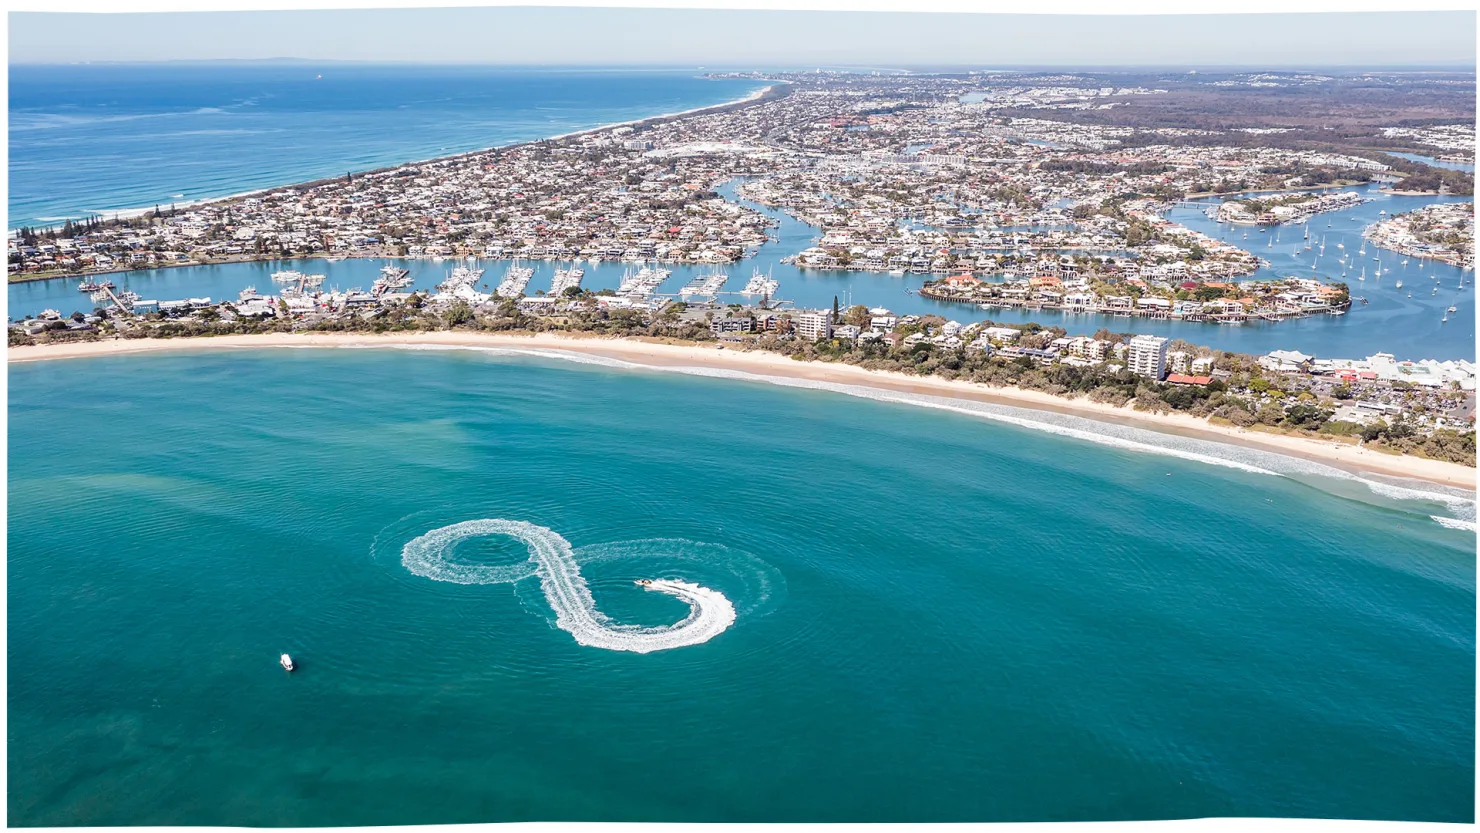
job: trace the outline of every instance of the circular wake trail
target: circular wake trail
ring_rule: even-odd
[[[721,592],[679,580],[657,579],[646,583],[645,589],[673,596],[689,604],[689,616],[670,626],[646,627],[617,624],[598,610],[568,541],[553,530],[525,522],[503,519],[481,519],[462,522],[429,531],[407,543],[402,552],[402,564],[414,574],[436,580],[467,584],[512,583],[536,574],[540,578],[542,591],[556,615],[556,626],[570,633],[579,644],[611,650],[646,653],[704,643],[726,630],[737,619],[734,606]],[[489,535],[506,535],[527,545],[530,555],[528,561],[506,566],[461,565],[450,561],[451,550],[463,539]]]

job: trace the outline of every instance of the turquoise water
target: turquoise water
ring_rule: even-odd
[[[206,199],[523,141],[726,102],[764,87],[764,81],[702,78],[696,70],[619,71],[503,68],[468,66],[362,65],[331,62],[323,65],[138,64],[120,65],[12,66],[9,75],[9,226],[52,225],[97,213]]]
[[[1135,439],[1123,428],[1087,441],[994,419],[809,390],[530,357],[460,352],[281,350],[44,362],[10,367],[8,809],[12,825],[138,824],[343,825],[534,820],[1068,820],[1240,815],[1472,821],[1474,794],[1475,533],[1436,524],[1454,504],[1379,496],[1369,485],[1250,452],[1229,452],[1222,466],[1102,444]],[[403,564],[404,545],[432,530],[471,519],[515,519],[558,533],[608,624],[660,627],[685,619],[683,601],[633,586],[636,578],[680,579],[724,594],[735,622],[701,643],[643,654],[581,645],[535,579],[462,584],[415,574]],[[462,539],[444,554],[455,565],[525,570],[526,547],[503,535]],[[1204,454],[1209,448],[1165,438],[1163,451]],[[291,676],[276,665],[285,650],[301,664]]]

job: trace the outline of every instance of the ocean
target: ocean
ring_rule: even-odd
[[[8,811],[11,825],[351,825],[549,820],[732,821],[1023,821],[1288,816],[1472,822],[1474,805],[1475,505],[1436,488],[1361,480],[1276,455],[1164,437],[1148,449],[1144,432],[988,406],[966,413],[830,390],[630,368],[618,362],[493,351],[284,348],[39,362],[9,368]],[[299,662],[292,675],[277,667],[283,651]]]
[[[734,100],[764,87],[763,81],[701,78],[698,70],[613,71],[357,65],[158,64],[11,67],[10,79],[10,226],[60,223],[64,218],[210,198],[522,141]],[[1246,248],[1271,263],[1256,278],[1346,276],[1354,295],[1368,299],[1345,315],[1229,326],[1039,311],[985,310],[910,295],[930,276],[797,269],[780,261],[813,244],[820,232],[782,213],[742,201],[778,220],[774,241],[730,268],[729,292],[737,291],[755,270],[769,273],[782,284],[777,297],[807,308],[858,303],[906,314],[939,314],[966,323],[983,320],[1063,326],[1072,335],[1090,335],[1102,327],[1178,338],[1216,348],[1256,354],[1287,348],[1326,358],[1362,358],[1384,351],[1406,360],[1470,358],[1476,354],[1474,273],[1369,248],[1358,257],[1362,230],[1384,216],[1469,197],[1396,196],[1362,185],[1351,189],[1372,201],[1313,219],[1310,232],[1329,246],[1306,252],[1297,226],[1268,232],[1219,225],[1194,208],[1174,208],[1170,219]],[[271,292],[270,273],[284,268],[328,275],[326,286],[369,287],[382,262],[308,260],[130,271],[110,278],[152,300],[203,297],[230,301],[248,286]],[[7,314],[15,320],[53,308],[64,314],[94,306],[72,278],[9,285]],[[629,264],[585,264],[589,289],[615,288]],[[420,288],[430,289],[443,279],[451,263],[405,260]],[[712,266],[678,266],[660,292],[672,292]],[[547,288],[557,263],[538,263],[530,291]],[[509,263],[482,260],[486,278],[495,286]],[[733,182],[720,191],[736,200]]]
[[[143,65],[10,66],[9,78],[9,227],[61,224],[63,219],[207,199],[542,138],[618,122],[709,106],[740,98],[766,85],[756,80],[704,79],[698,70],[615,71],[360,64],[167,64]]]

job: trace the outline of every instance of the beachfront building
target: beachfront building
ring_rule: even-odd
[[[1159,381],[1165,377],[1168,351],[1168,339],[1149,335],[1137,335],[1130,340],[1127,353],[1127,366],[1134,373]]]
[[[792,321],[797,335],[802,338],[813,341],[831,336],[832,328],[831,311],[824,310],[822,311],[804,312],[793,317]]]

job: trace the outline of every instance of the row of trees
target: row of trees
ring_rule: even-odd
[[[1406,420],[1359,425],[1334,419],[1334,400],[1321,398],[1278,375],[1268,376],[1250,355],[1211,351],[1175,340],[1171,348],[1216,357],[1218,367],[1228,372],[1226,382],[1215,379],[1206,385],[1177,385],[1149,380],[1121,368],[1112,370],[1104,365],[1083,367],[1060,363],[1040,365],[1026,357],[1007,357],[964,348],[944,348],[927,340],[909,344],[881,341],[858,343],[835,338],[810,342],[788,337],[790,322],[783,320],[778,332],[762,334],[753,346],[802,360],[850,363],[864,368],[1022,388],[1158,413],[1178,412],[1246,427],[1261,426],[1310,435],[1355,437],[1375,447],[1475,466],[1475,432],[1429,431]],[[655,316],[632,310],[603,310],[595,304],[593,292],[577,290],[575,297],[589,301],[560,317],[527,315],[510,299],[491,309],[476,309],[461,300],[435,312],[416,294],[407,304],[381,309],[370,315],[327,318],[307,326],[315,330],[353,332],[425,331],[459,329],[499,332],[579,331],[614,336],[663,336],[695,341],[713,340],[705,323],[683,317],[678,304]],[[121,328],[124,337],[178,337],[294,330],[305,325],[285,318],[220,320],[216,315],[202,315],[199,320],[155,321]],[[1063,329],[1032,324],[1006,324],[1020,332],[1019,346],[1040,348],[1064,334]],[[870,311],[861,305],[840,309],[833,305],[838,319],[859,326],[867,325]],[[931,315],[895,330],[900,335],[931,332],[945,320]],[[1125,341],[1125,335],[1102,330],[1094,337],[1111,343]],[[97,338],[97,334],[57,331],[48,338]],[[12,344],[30,343],[31,338],[11,330]],[[1331,392],[1337,399],[1351,396],[1350,389]]]

